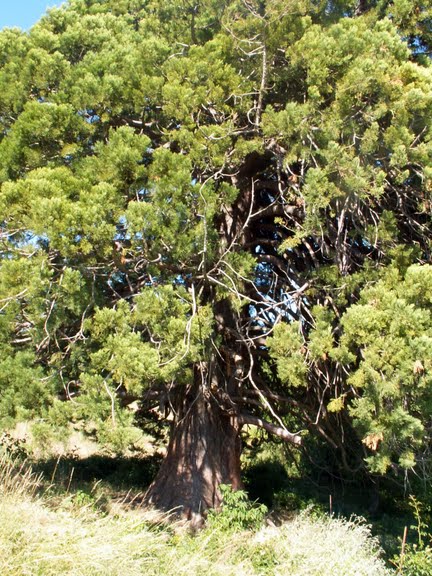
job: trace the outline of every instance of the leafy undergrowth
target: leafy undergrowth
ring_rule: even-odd
[[[0,464],[0,573],[4,576],[62,576],[169,575],[244,576],[248,575],[321,576],[383,576],[390,573],[379,556],[379,550],[367,527],[358,521],[349,521],[327,517],[313,518],[305,513],[280,527],[268,526],[252,530],[243,529],[245,516],[234,511],[235,498],[222,514],[225,518],[212,515],[207,528],[193,536],[179,526],[169,527],[142,510],[126,510],[115,513],[103,514],[79,493],[66,495],[60,500],[50,498],[50,492],[38,493],[39,479],[23,468],[18,471],[4,459]],[[246,506],[243,513],[248,515],[251,509]],[[226,517],[234,519],[231,524],[226,522]]]

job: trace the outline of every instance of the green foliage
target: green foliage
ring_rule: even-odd
[[[429,576],[432,572],[432,550],[430,547],[426,547],[420,550],[414,549],[410,550],[405,554],[403,563],[399,573],[405,576]]]
[[[295,322],[289,325],[285,324],[280,324],[276,326],[269,344],[270,352],[273,357],[277,360],[278,374],[282,381],[296,387],[305,385],[305,376],[307,371],[307,367],[304,357],[304,343],[300,332],[299,327]]]
[[[398,276],[395,270],[389,270],[387,277],[372,287],[365,289],[358,304],[352,306],[342,319],[343,333],[340,342],[341,351],[345,356],[360,347],[362,358],[357,368],[352,371],[347,383],[362,393],[351,404],[350,411],[366,442],[374,434],[382,436],[378,453],[368,458],[372,469],[384,471],[397,453],[401,467],[410,468],[415,464],[415,449],[425,441],[423,418],[432,409],[428,368],[432,357],[432,334],[430,330],[430,300],[428,296],[432,270],[428,267],[411,266],[403,277]]]
[[[0,408],[0,420],[4,429],[10,426],[16,421],[30,420],[44,414],[47,408],[52,402],[53,389],[52,382],[46,381],[42,378],[42,370],[36,365],[34,356],[29,352],[18,352],[14,355],[0,360],[0,389],[1,393]]]
[[[257,530],[262,525],[268,510],[266,505],[250,502],[246,493],[241,490],[233,491],[230,485],[219,485],[222,497],[221,511],[210,510],[207,517],[207,525],[209,530],[219,530],[225,532],[235,532],[245,530]]]
[[[426,521],[425,511],[422,505],[412,494],[410,497],[410,506],[414,514],[416,525],[410,527],[417,532],[417,543],[406,545],[405,540],[402,544],[401,552],[399,557],[393,557],[393,563],[397,569],[399,574],[406,576],[428,576],[432,570],[432,548],[430,544],[430,536],[429,525]]]
[[[367,286],[361,291],[358,302],[349,307],[338,321],[328,307],[318,306],[313,309],[314,325],[304,341],[295,325],[277,327],[270,342],[270,350],[276,360],[280,378],[292,386],[306,385],[314,367],[322,365],[329,357],[335,368],[343,366],[347,374],[346,385],[327,400],[326,410],[330,413],[348,412],[359,435],[368,450],[367,463],[372,471],[383,474],[392,466],[397,465],[404,469],[412,469],[416,464],[417,455],[429,445],[430,437],[423,423],[430,418],[432,407],[430,368],[432,357],[431,308],[430,289],[432,269],[427,265],[411,265],[404,269],[396,261],[383,272],[381,280]]]

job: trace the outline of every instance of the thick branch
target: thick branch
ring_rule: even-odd
[[[259,218],[270,217],[282,217],[299,216],[301,213],[301,209],[296,205],[292,205],[276,203],[271,204],[258,210],[251,215],[251,219],[254,220]]]
[[[283,428],[275,425],[263,420],[260,418],[250,415],[241,414],[237,418],[239,425],[252,425],[263,429],[270,433],[279,437],[286,441],[298,446],[302,446],[302,440],[301,436],[291,433]]]

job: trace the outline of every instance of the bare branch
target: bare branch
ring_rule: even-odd
[[[242,425],[250,425],[258,427],[263,429],[272,434],[277,436],[283,440],[298,446],[302,446],[302,440],[301,436],[290,432],[284,428],[277,426],[262,419],[251,415],[241,414],[237,417],[238,423]]]

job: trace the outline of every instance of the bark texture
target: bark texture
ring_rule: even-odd
[[[194,394],[186,397],[177,411],[171,426],[171,435],[166,457],[153,483],[146,494],[146,502],[163,511],[173,511],[194,522],[199,522],[207,508],[217,508],[221,502],[221,496],[218,488],[220,484],[230,484],[234,490],[241,487],[240,466],[240,456],[241,450],[239,429],[235,419],[221,410],[217,402],[201,388]]]

